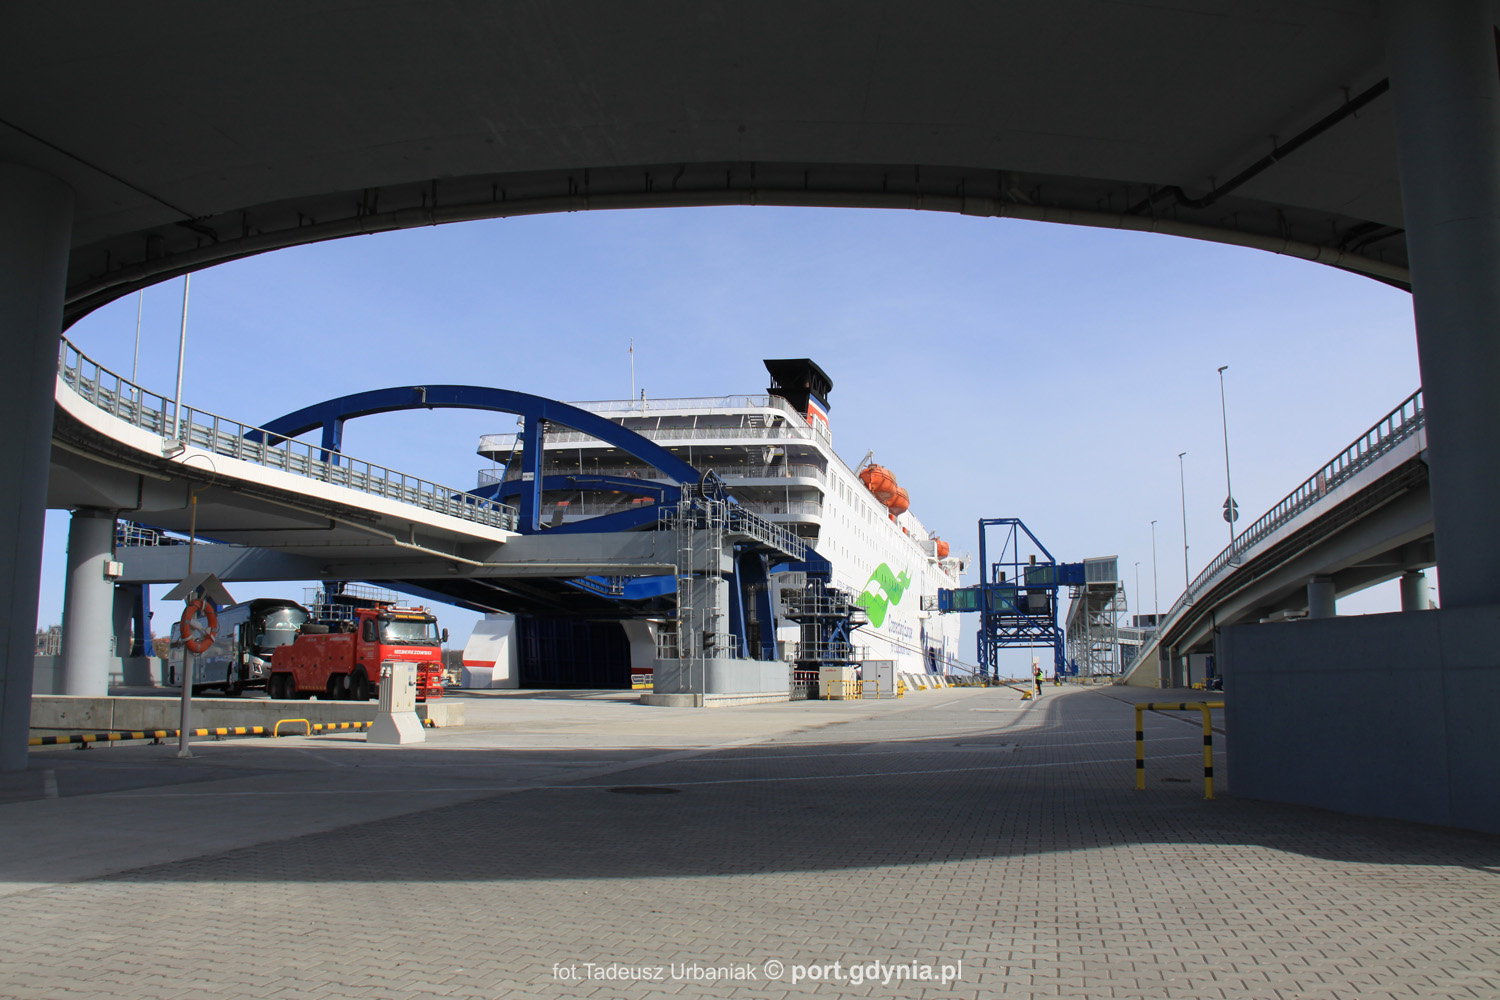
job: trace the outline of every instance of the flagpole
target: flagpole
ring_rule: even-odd
[[[633,401],[635,397],[635,369],[633,349],[633,338],[631,338],[629,349],[631,377],[631,388],[630,397]]]

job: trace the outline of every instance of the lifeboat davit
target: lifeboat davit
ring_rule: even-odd
[[[887,504],[888,509],[892,515],[899,515],[907,511],[910,505],[910,499],[908,491],[903,487],[897,486],[893,497]]]
[[[883,466],[875,465],[868,465],[858,473],[860,480],[881,503],[888,506],[894,498],[899,488],[894,474]]]
[[[936,553],[938,559],[947,559],[951,550],[948,542],[934,537]]]

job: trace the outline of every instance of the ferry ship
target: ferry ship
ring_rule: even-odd
[[[633,430],[669,450],[695,468],[715,472],[741,506],[799,535],[832,565],[831,585],[849,593],[869,618],[853,640],[863,659],[893,660],[899,673],[950,672],[959,662],[959,616],[939,616],[934,609],[937,589],[958,587],[967,562],[924,526],[892,470],[874,463],[871,451],[853,468],[835,452],[830,417],[831,378],[810,359],[765,360],[771,383],[764,394],[662,399],[630,399],[572,403]],[[652,623],[522,623],[519,636],[506,616],[493,616],[477,630],[464,656],[475,686],[615,686],[600,674],[598,659],[626,649],[637,677],[648,671],[655,644],[644,632]],[[596,475],[651,479],[659,473],[635,457],[582,432],[556,427],[545,434],[542,475]],[[542,523],[556,525],[626,510],[640,499],[619,493],[548,490],[543,498]],[[477,452],[494,464],[479,475],[480,488],[520,477],[518,433],[484,434]],[[777,629],[777,641],[788,650],[797,642],[797,626],[787,621]],[[799,589],[801,573],[782,574],[783,590]]]

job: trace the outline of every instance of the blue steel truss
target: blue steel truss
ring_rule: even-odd
[[[504,502],[515,500],[519,514],[517,530],[526,535],[541,532],[613,532],[657,527],[661,510],[687,499],[729,500],[721,480],[710,471],[701,472],[644,436],[599,415],[559,401],[510,390],[468,385],[428,385],[385,388],[331,399],[279,417],[245,436],[273,445],[321,428],[322,461],[338,464],[345,422],[362,416],[415,409],[458,408],[510,413],[523,417],[520,476],[470,491],[472,495]],[[794,550],[804,558],[788,565],[786,547],[767,537],[737,542],[731,584],[730,627],[739,655],[775,659],[774,609],[769,603],[768,575],[773,569],[796,568],[825,580],[831,571],[828,562],[807,546]],[[597,475],[542,475],[543,439],[551,423],[580,431],[618,448],[660,471],[670,482]],[[512,595],[512,599],[557,599],[564,605],[576,603],[577,596],[594,599],[588,613],[601,617],[597,602],[618,602],[623,615],[631,605],[660,615],[660,602],[676,592],[675,576],[589,577],[557,581],[573,595]],[[542,494],[549,490],[611,491],[636,496],[642,501],[628,510],[546,527],[541,522]],[[758,650],[748,648],[746,622],[751,601],[755,619],[764,624]],[[406,580],[399,589],[452,601],[430,581],[423,587]],[[509,585],[537,589],[543,581],[535,580]]]
[[[1054,655],[1054,674],[1065,673],[1064,634],[1058,623],[1058,590],[1070,571],[1071,563],[1060,566],[1037,538],[1019,518],[994,518],[979,520],[979,561],[982,573],[987,575],[978,589],[977,602],[981,615],[977,655],[981,673],[990,678],[998,675],[999,650],[1014,647],[1052,647]],[[1040,562],[1033,557],[1023,563],[1020,554],[1021,533],[1028,537],[1045,559]],[[987,537],[990,528],[1002,528],[1005,533],[993,564]]]
[[[592,412],[562,402],[511,390],[469,385],[432,385],[393,387],[348,395],[308,406],[264,424],[265,434],[253,430],[246,437],[265,438],[273,445],[321,427],[323,460],[337,464],[344,425],[348,420],[370,415],[413,409],[453,408],[512,413],[524,418],[521,477],[517,486],[520,533],[529,534],[542,530],[540,523],[541,494],[544,487],[540,473],[546,424],[556,424],[586,433],[639,458],[679,484],[700,482],[700,474],[692,466],[640,434]],[[588,530],[614,530],[608,527]]]

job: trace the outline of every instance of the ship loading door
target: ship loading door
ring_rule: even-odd
[[[516,619],[519,659],[519,686],[523,688],[628,689],[632,687],[630,646],[623,626],[617,621],[588,621],[517,615]]]

